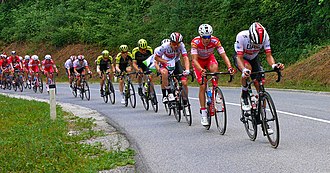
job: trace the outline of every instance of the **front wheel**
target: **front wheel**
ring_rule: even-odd
[[[220,88],[218,86],[215,90],[215,97],[214,101],[215,113],[215,117],[217,128],[220,134],[223,135],[224,135],[226,131],[227,121],[227,117],[225,101],[224,96]]]
[[[43,82],[41,77],[39,77],[39,87],[38,85],[39,89],[39,92],[42,93],[43,93]]]
[[[90,100],[90,89],[88,84],[85,80],[83,83],[84,93],[84,95],[87,100]]]
[[[144,88],[145,84],[143,84],[143,89],[142,87],[143,91],[143,95],[141,96],[140,97],[143,105],[145,109],[145,110],[149,110],[149,99],[148,101],[149,94],[147,90],[146,92],[145,86]]]
[[[158,112],[158,105],[157,96],[153,85],[151,84],[150,83],[149,92],[150,96],[149,96],[151,101],[151,105],[152,105],[154,111],[157,112]]]
[[[242,107],[242,101],[240,101],[241,103],[241,121],[243,122],[245,130],[247,134],[251,141],[254,141],[256,139],[257,135],[257,122],[255,116],[257,114],[256,110],[243,110]],[[249,95],[248,96],[248,100],[250,100],[251,99]]]
[[[275,106],[273,101],[269,93],[265,92],[262,98],[259,103],[260,103],[260,112],[263,128],[266,135],[270,143],[273,148],[277,148],[279,144],[280,133],[279,128],[279,123],[277,114]]]
[[[111,81],[109,79],[108,81],[109,93],[109,97],[112,104],[115,104],[115,92],[114,87]]]
[[[134,88],[132,83],[130,83],[128,88],[129,92],[129,98],[131,106],[134,108],[136,107],[136,97]]]
[[[185,118],[188,125],[189,126],[191,126],[192,122],[191,110],[189,101],[187,93],[184,87],[183,87],[179,95],[179,102],[180,106],[182,109],[183,115]]]

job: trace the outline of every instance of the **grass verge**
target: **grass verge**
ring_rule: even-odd
[[[102,135],[102,133],[95,132],[91,130],[94,125],[93,120],[76,118],[72,122],[72,115],[66,112],[63,112],[61,108],[57,106],[57,119],[54,121],[51,120],[49,114],[49,104],[35,101],[30,101],[11,98],[0,95],[0,101],[1,105],[0,114],[0,166],[0,172],[96,172],[102,170],[106,170],[114,168],[118,166],[132,165],[136,162],[133,159],[134,155],[134,151],[130,149],[123,151],[107,151],[99,145],[93,145],[83,144],[79,141]],[[88,129],[83,132],[75,136],[68,136],[69,129]]]

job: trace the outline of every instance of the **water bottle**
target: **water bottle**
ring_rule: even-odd
[[[211,103],[212,93],[210,89],[208,89],[207,92],[207,104],[209,105]]]

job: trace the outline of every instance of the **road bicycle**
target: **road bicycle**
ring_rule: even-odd
[[[109,72],[106,72],[106,77],[104,87],[104,94],[102,96],[105,103],[107,103],[110,98],[110,101],[113,105],[115,102],[115,92],[114,87],[111,81],[110,74]]]
[[[143,105],[146,110],[149,110],[149,101],[155,112],[158,112],[158,103],[156,93],[154,87],[154,86],[151,82],[151,71],[147,71],[142,73],[139,72],[138,74],[143,74],[143,79],[142,77],[143,83],[143,93],[140,97],[142,101]]]
[[[256,80],[247,79],[248,92],[249,92],[248,96],[248,100],[250,109],[248,110],[243,110],[241,105],[242,116],[240,120],[243,122],[246,132],[250,139],[250,140],[254,141],[257,136],[257,127],[260,123],[264,136],[267,136],[268,140],[273,148],[277,148],[279,144],[280,134],[279,126],[279,122],[275,106],[270,94],[265,90],[264,83],[264,77],[263,77],[265,73],[276,72],[277,74],[277,78],[276,82],[279,82],[281,79],[281,73],[279,69],[274,70],[253,72],[250,74],[256,74]],[[257,83],[258,85],[257,91],[253,92],[250,86],[254,83]],[[271,129],[270,131],[267,129]]]
[[[32,87],[34,92],[36,93],[39,88],[39,92],[42,93],[43,93],[43,81],[41,76],[40,78],[40,75],[37,71],[34,75],[34,77],[32,83]]]
[[[23,92],[23,87],[24,89],[23,82],[23,76],[24,75],[20,74],[20,70],[15,70],[14,72],[13,81],[12,79],[12,84],[14,91],[20,90],[18,91]]]
[[[190,104],[187,92],[183,85],[181,81],[181,79],[184,75],[183,74],[179,74],[175,75],[173,73],[174,70],[169,70],[169,74],[168,77],[170,89],[174,96],[175,100],[173,101],[169,101],[165,103],[164,104],[166,112],[170,115],[173,113],[177,121],[180,122],[181,120],[181,115],[183,115],[188,125],[191,126],[192,122],[192,117]],[[192,73],[190,73],[192,77],[192,83],[194,79]]]
[[[79,93],[79,97],[83,100],[85,97],[88,100],[90,100],[90,90],[89,86],[88,81],[85,74],[80,74],[80,76],[76,76],[74,81],[73,84],[73,91],[72,91],[74,96],[75,96],[76,98]],[[78,86],[78,79],[79,77],[81,78],[80,81],[80,86]],[[90,79],[92,76],[90,73],[89,75]]]
[[[210,129],[212,121],[212,117],[214,117],[217,128],[220,134],[223,135],[225,134],[227,125],[227,114],[225,100],[223,93],[221,89],[218,85],[218,75],[230,75],[230,78],[228,82],[232,82],[233,76],[230,72],[214,72],[212,73],[205,73],[205,76],[202,77],[202,85],[205,85],[206,90],[205,94],[206,98],[206,104],[208,125],[205,125],[205,127],[208,131]],[[211,76],[211,78],[207,80],[207,76]],[[206,80],[206,82],[203,81]]]
[[[132,72],[126,73],[128,72],[123,72],[123,74],[119,76],[121,76],[123,78],[124,82],[124,91],[125,103],[125,107],[129,106],[128,105],[128,100],[130,101],[130,105],[134,108],[136,107],[136,97],[134,87],[131,80],[130,75],[135,74],[136,74],[136,72]]]
[[[11,90],[12,86],[12,77],[8,71],[3,73],[4,74],[3,76],[2,87],[5,91],[5,89]]]

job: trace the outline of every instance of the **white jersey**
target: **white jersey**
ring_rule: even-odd
[[[81,63],[77,58],[73,63],[73,67],[77,69],[78,70],[85,67],[88,67],[88,63],[87,60],[84,59]]]
[[[236,41],[234,45],[235,50],[238,56],[239,55],[244,55],[244,58],[248,60],[251,60],[255,58],[259,53],[262,48],[264,48],[266,54],[267,53],[271,52],[271,50],[269,36],[266,32],[265,40],[263,44],[258,46],[252,45],[250,39],[248,30],[244,30],[239,33],[238,34],[236,37]]]
[[[73,61],[70,59],[66,60],[66,61],[64,65],[65,68],[68,69],[73,68]]]
[[[180,55],[185,56],[187,56],[187,52],[185,48],[185,46],[183,42],[182,41],[177,49],[178,50],[173,50],[170,45],[170,42],[167,42],[163,44],[155,49],[155,54],[163,59],[167,60],[168,61],[175,59],[176,62],[180,60]]]

